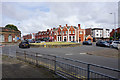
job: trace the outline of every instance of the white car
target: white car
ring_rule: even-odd
[[[111,45],[109,46],[115,48],[120,49],[120,41],[113,41]]]

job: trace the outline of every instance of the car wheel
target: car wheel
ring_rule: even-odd
[[[30,48],[30,46],[27,47]]]

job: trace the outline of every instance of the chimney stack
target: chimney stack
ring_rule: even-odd
[[[61,27],[61,25],[58,26]]]
[[[53,30],[55,29],[54,27]]]
[[[81,29],[80,24],[78,24],[79,29]]]
[[[67,27],[68,27],[67,23],[66,26]]]

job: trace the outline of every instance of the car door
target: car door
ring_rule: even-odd
[[[114,42],[113,47],[117,48],[116,47],[118,46],[117,42]]]

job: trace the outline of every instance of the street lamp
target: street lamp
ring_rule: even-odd
[[[115,12],[113,13],[109,13],[114,15],[114,20],[115,32],[115,41],[116,39],[116,31],[117,33],[116,26],[116,13]]]

